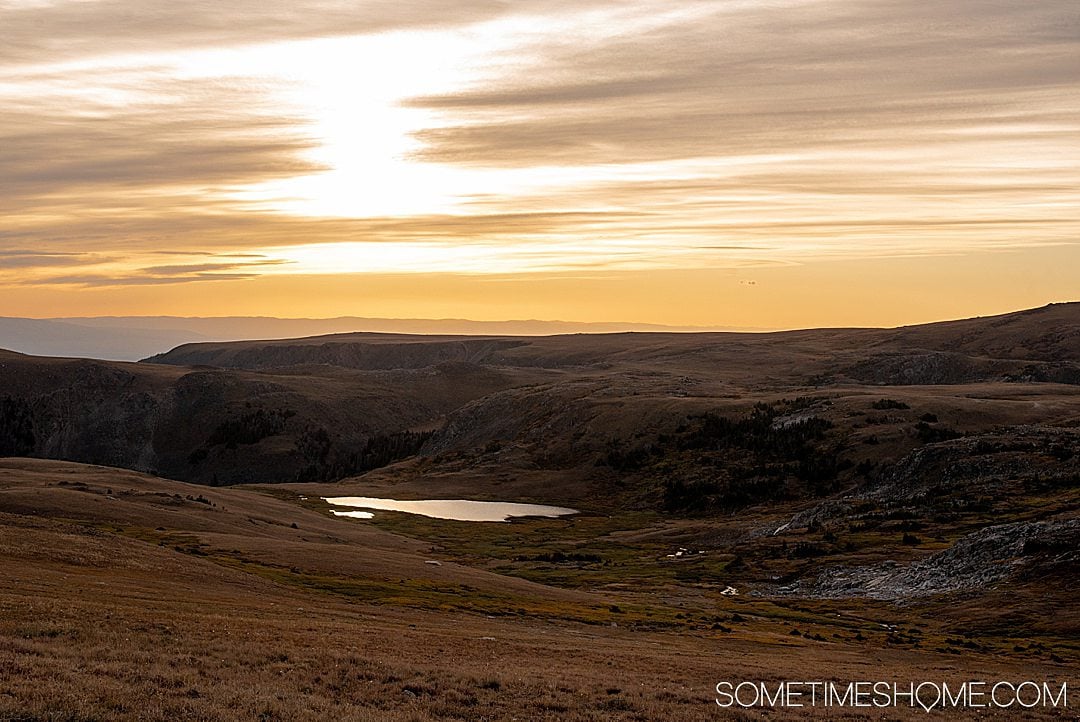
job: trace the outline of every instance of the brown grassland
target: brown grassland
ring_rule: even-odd
[[[999,648],[934,649],[948,634],[887,605],[863,603],[774,605],[763,600],[741,599],[692,607],[660,594],[569,592],[452,563],[426,564],[432,555],[414,540],[247,489],[205,489],[119,470],[58,462],[16,459],[0,464],[0,573],[0,719],[358,719],[362,720],[497,719],[639,720],[794,719],[805,715],[723,711],[715,706],[713,687],[718,680],[856,680],[1075,679],[1077,652],[1075,644],[1054,646],[1059,662]],[[892,644],[881,619],[922,628],[922,645]],[[852,709],[830,719],[903,718],[905,711],[872,714]],[[497,527],[504,532],[552,522],[523,521]],[[1037,709],[1022,718],[1052,717]]]
[[[0,720],[487,720],[922,719],[921,708],[720,709],[714,687],[720,681],[1041,682],[1076,685],[1080,660],[1080,388],[1080,304],[1064,304],[997,317],[897,329],[840,329],[768,334],[623,334],[544,337],[419,337],[361,334],[284,341],[189,345],[141,364],[38,358],[0,351],[0,519]],[[471,524],[382,511],[369,520],[334,517],[325,496],[503,500],[573,506],[580,515]],[[1067,709],[936,711],[932,717],[1075,719],[1073,704]]]

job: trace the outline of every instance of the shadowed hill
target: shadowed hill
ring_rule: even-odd
[[[827,329],[766,333],[642,333],[584,334],[538,337],[490,336],[414,336],[390,334],[346,334],[282,340],[187,344],[146,360],[152,363],[182,365],[202,364],[228,368],[260,369],[302,364],[328,364],[364,369],[415,368],[449,360],[508,366],[538,366],[554,368],[620,364],[653,365],[683,364],[689,369],[700,363],[723,365],[737,355],[741,361],[783,370],[791,360],[804,361],[800,356],[865,357],[866,353],[939,352],[1007,362],[1027,361],[1060,363],[1080,360],[1080,303],[1060,304],[1000,316],[890,329]]]
[[[33,355],[91,358],[132,361],[165,351],[185,343],[255,339],[278,339],[329,334],[344,334],[361,332],[411,334],[518,335],[526,336],[562,333],[600,333],[629,330],[656,331],[688,331],[705,329],[634,323],[587,323],[530,320],[506,321],[473,321],[461,319],[391,319],[348,317],[319,319],[256,317],[147,317],[0,318],[0,347]]]
[[[507,387],[515,382],[496,370],[449,362],[422,369],[367,373],[324,365],[309,372],[302,367],[271,373],[71,359],[41,358],[0,351],[0,455],[26,455],[118,466],[206,484],[227,484],[260,481],[275,482],[334,478],[378,466],[412,452],[445,415],[472,399]]]
[[[862,399],[884,393],[880,387],[943,387],[934,393],[959,409],[970,405],[959,398],[981,383],[1021,389],[1033,382],[1080,385],[1077,345],[1080,304],[1063,304],[997,317],[893,329],[826,329],[772,333],[630,333],[533,337],[352,334],[273,341],[191,344],[138,364],[0,354],[0,454],[30,455],[120,466],[205,484],[334,480],[362,473],[413,457],[437,461],[438,472],[472,474],[487,467],[524,482],[527,493],[593,494],[620,475],[640,467],[662,436],[702,413],[747,414],[756,402],[844,393]],[[1028,417],[1008,405],[986,404],[974,428]],[[912,445],[912,437],[878,434],[882,453],[901,453]],[[829,444],[847,444],[851,421],[838,417]],[[845,483],[853,472],[840,468],[834,478]]]
[[[219,344],[187,344],[167,353],[148,358],[145,362],[184,365],[207,365],[225,368],[260,369],[304,365],[331,365],[363,370],[418,369],[446,362],[485,363],[496,357],[501,350],[523,345],[528,342],[510,338],[405,336],[360,333],[313,337],[275,342],[260,341]]]

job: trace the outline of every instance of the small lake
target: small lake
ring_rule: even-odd
[[[363,497],[323,497],[325,501],[333,505],[355,508],[410,513],[438,519],[479,522],[504,522],[517,517],[543,517],[554,518],[580,513],[575,509],[553,506],[519,503],[474,501],[466,500],[416,500],[412,501]],[[356,518],[373,518],[373,513],[366,511],[333,511],[335,515]]]
[[[332,511],[333,515],[338,516],[351,518],[366,519],[374,518],[374,513],[363,511],[334,511]]]

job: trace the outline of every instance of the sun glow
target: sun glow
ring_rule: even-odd
[[[986,266],[1014,256],[1024,307],[1051,299],[1046,280],[1076,254],[1079,152],[1075,39],[1060,34],[1072,16],[1069,2],[989,4],[974,25],[963,3],[939,3],[914,12],[902,3],[755,1],[472,3],[263,2],[258,5],[51,1],[0,2],[0,219],[0,287],[5,302],[33,312],[55,292],[80,308],[91,295],[110,310],[173,296],[193,287],[225,304],[277,302],[281,287],[302,288],[292,298],[337,314],[336,304],[384,303],[386,313],[428,313],[413,301],[439,277],[456,289],[433,300],[490,316],[506,312],[487,281],[517,279],[528,313],[546,316],[572,289],[551,293],[550,277],[575,278],[585,296],[609,297],[608,281],[633,293],[644,274],[710,274],[709,293],[728,283],[761,305],[765,283],[741,285],[739,271],[784,274],[790,308],[819,307],[824,264],[912,264],[896,306],[904,309],[946,259],[970,255]],[[999,303],[1000,292],[978,277],[953,296]],[[343,289],[335,301],[309,299],[307,289],[334,281]],[[796,325],[787,309],[752,325]],[[716,321],[734,322],[719,305],[708,302]],[[1056,297],[1076,295],[1072,277]],[[659,296],[681,291],[681,277]]]
[[[267,91],[282,114],[294,117],[298,129],[312,144],[303,157],[318,170],[229,189],[226,195],[253,210],[294,216],[354,218],[449,213],[491,198],[539,195],[551,190],[608,181],[697,177],[718,167],[695,160],[692,173],[684,162],[577,165],[535,165],[519,168],[493,168],[425,162],[416,157],[424,148],[416,134],[459,123],[461,119],[407,102],[415,98],[480,88],[510,73],[528,74],[530,66],[539,64],[542,45],[560,34],[566,44],[588,40],[582,29],[604,27],[609,35],[645,30],[687,15],[687,11],[645,14],[610,9],[569,13],[555,29],[525,14],[448,30],[406,31],[287,42],[197,53],[174,59],[181,73],[193,79],[238,78]],[[772,161],[772,157],[721,159],[719,165]]]
[[[402,216],[411,214],[447,212],[469,195],[493,191],[497,186],[489,174],[418,161],[413,156],[422,148],[414,134],[445,122],[435,111],[410,106],[404,101],[417,96],[446,92],[481,80],[489,72],[492,57],[512,46],[516,24],[505,21],[453,31],[413,31],[290,42],[201,54],[183,61],[191,78],[241,75],[266,86],[283,113],[293,117],[310,147],[303,156],[316,170],[229,190],[228,196],[256,210],[299,216],[332,217]]]
[[[588,242],[568,239],[560,242],[551,241],[508,244],[492,243],[468,243],[450,244],[434,242],[350,242],[327,244],[312,244],[266,249],[266,255],[278,261],[278,265],[267,266],[262,274],[322,274],[345,273],[389,274],[443,273],[484,275],[490,274],[543,273],[572,271],[613,270],[624,271],[679,267],[701,251],[693,248],[674,249],[666,256],[667,264],[659,263],[655,257],[655,244],[647,240],[603,240]],[[728,267],[756,265],[751,261],[732,263]]]

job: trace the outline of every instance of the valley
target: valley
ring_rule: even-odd
[[[1072,586],[1080,561],[1080,304],[1062,304],[999,317],[899,329],[847,329],[758,334],[625,334],[540,337],[416,337],[362,334],[278,341],[190,345],[138,364],[0,354],[0,570],[8,581],[0,593],[0,719],[53,719],[77,708],[89,719],[126,718],[136,707],[154,718],[241,716],[266,719],[720,719],[714,686],[724,679],[1030,679],[1071,682],[1080,666],[1080,616]],[[462,521],[326,502],[340,497],[521,503],[571,508],[574,515]],[[796,711],[747,709],[741,718],[797,719]],[[1068,710],[1032,709],[1028,719],[1061,718]],[[895,708],[898,718],[926,713]]]

